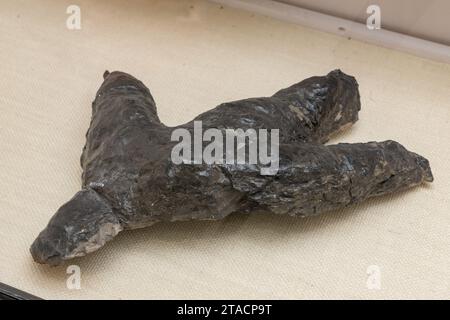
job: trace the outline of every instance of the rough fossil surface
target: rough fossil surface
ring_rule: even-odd
[[[371,197],[394,192],[433,180],[428,161],[393,141],[347,144],[323,145],[332,134],[357,121],[360,102],[357,81],[352,77],[336,70],[323,77],[312,77],[279,91],[270,97],[246,99],[222,104],[180,127],[193,130],[193,120],[202,120],[204,128],[279,129],[279,169],[276,175],[261,175],[258,165],[198,164],[174,164],[170,157],[172,148],[177,142],[171,142],[171,133],[175,128],[166,126],[159,120],[153,96],[142,82],[123,72],[105,72],[103,82],[92,105],[92,118],[81,160],[83,171],[81,191],[59,209],[31,246],[31,253],[36,262],[57,265],[64,260],[85,255],[100,248],[122,230],[146,227],[160,221],[175,221],[195,219],[221,219],[234,212],[247,212],[258,210],[304,217],[348,206]]]

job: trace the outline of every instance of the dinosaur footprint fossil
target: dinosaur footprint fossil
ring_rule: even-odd
[[[105,72],[103,82],[92,105],[92,117],[81,159],[83,171],[81,191],[59,209],[31,246],[31,252],[35,261],[57,266],[64,260],[85,255],[100,248],[122,230],[146,227],[160,221],[175,221],[195,219],[221,219],[234,212],[249,212],[256,209],[296,216],[308,216],[358,203],[370,197],[394,192],[433,180],[428,161],[393,141],[347,144],[323,145],[331,135],[357,121],[360,102],[357,82],[354,78],[336,70],[323,77],[313,77],[279,91],[270,97],[246,99],[222,104],[179,127],[194,131],[194,121],[201,121],[205,128],[279,129],[279,169],[275,175],[261,175],[259,165],[199,164],[174,164],[171,160],[171,151],[176,142],[171,141],[171,133],[175,128],[165,126],[159,119],[153,98],[143,83],[128,74],[120,72]]]

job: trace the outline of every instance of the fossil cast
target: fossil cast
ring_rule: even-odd
[[[352,77],[336,70],[323,77],[312,77],[279,91],[270,97],[246,99],[222,104],[200,115],[190,122],[179,126],[193,132],[196,121],[202,121],[203,128],[279,129],[279,158],[278,171],[273,175],[262,175],[258,164],[175,164],[171,159],[171,152],[176,142],[171,140],[171,134],[175,128],[166,126],[159,120],[153,96],[142,82],[123,72],[105,72],[103,82],[92,105],[92,117],[81,159],[83,171],[81,191],[59,209],[31,246],[31,252],[35,261],[57,266],[64,260],[85,255],[98,249],[123,230],[146,227],[160,221],[177,221],[195,219],[221,219],[234,212],[250,212],[255,209],[295,216],[308,216],[348,206],[371,197],[394,192],[433,180],[428,161],[393,141],[347,144],[323,145],[332,134],[357,121],[360,102],[357,81]]]

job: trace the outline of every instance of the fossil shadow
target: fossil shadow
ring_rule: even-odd
[[[368,208],[382,203],[402,201],[409,193],[420,192],[420,188],[433,188],[426,184],[413,189],[409,189],[393,194],[371,198],[361,203],[352,205],[346,208],[304,218],[293,217],[282,215],[277,215],[266,212],[255,212],[247,214],[234,213],[222,220],[214,221],[161,222],[146,228],[123,231],[112,241],[106,244],[104,248],[84,257],[65,262],[63,266],[74,264],[91,268],[108,268],[118,260],[123,259],[130,255],[140,254],[147,249],[150,253],[154,246],[168,250],[190,250],[193,255],[203,255],[205,247],[219,248],[222,242],[232,239],[236,241],[252,241],[263,247],[265,242],[271,246],[283,243],[296,234],[302,234],[303,241],[310,234],[328,232],[339,232],[335,225],[343,224],[349,219],[364,212]]]

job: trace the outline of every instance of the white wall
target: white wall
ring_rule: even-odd
[[[341,0],[337,1],[329,0],[277,0],[277,1],[295,5],[304,8],[359,22],[365,22],[367,17],[366,8],[372,4],[378,4],[381,8],[381,14],[382,28],[440,43],[450,45],[450,1],[446,0]]]

